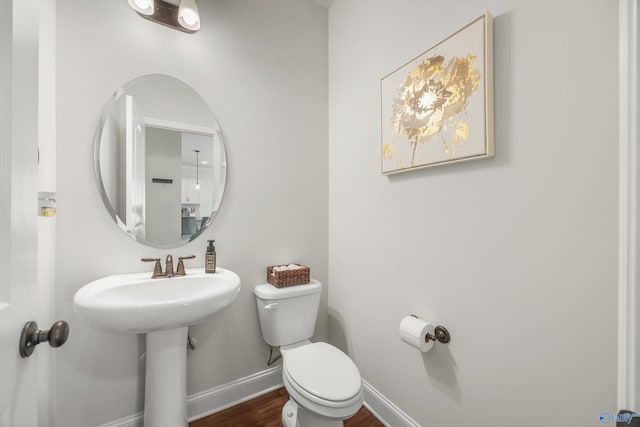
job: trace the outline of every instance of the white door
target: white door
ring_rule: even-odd
[[[640,245],[640,183],[637,179],[640,175],[640,70],[640,0],[619,0],[619,62],[620,79],[619,90],[619,126],[620,189],[619,194],[619,282],[618,387],[618,410],[633,412],[640,412],[640,322]],[[602,414],[601,421],[603,416],[611,419],[608,414]],[[623,424],[628,419],[622,418]]]
[[[127,175],[125,192],[126,196],[125,217],[127,227],[137,239],[144,241],[146,237],[145,220],[146,222],[145,203],[145,126],[140,116],[133,96],[125,94],[117,101],[123,103],[125,108],[120,110],[125,114],[124,121],[125,161],[126,165],[125,170]]]
[[[0,427],[35,427],[37,423],[37,390],[36,357],[21,358],[18,351],[18,342],[22,327],[28,320],[37,320],[37,194],[38,60],[38,0],[0,0]]]

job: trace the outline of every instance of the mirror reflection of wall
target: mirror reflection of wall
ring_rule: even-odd
[[[95,169],[105,205],[120,228],[137,241],[160,248],[177,247],[197,237],[209,224],[219,208],[223,195],[226,177],[226,154],[219,127],[210,109],[198,94],[181,81],[168,76],[150,75],[133,80],[118,90],[106,105],[96,133],[95,146]]]
[[[145,224],[146,238],[160,244],[169,244],[181,238],[180,215],[181,191],[180,183],[182,170],[181,147],[181,133],[173,130],[150,127],[146,127],[145,133],[148,140],[152,142],[146,144],[145,155]]]
[[[154,143],[146,145],[145,210],[146,238],[166,245],[178,239],[189,240],[200,233],[214,209],[214,188],[221,186],[220,174],[215,174],[213,167],[220,159],[220,143],[213,135],[193,133],[147,126],[145,131],[146,137]]]

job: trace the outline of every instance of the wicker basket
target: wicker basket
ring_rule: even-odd
[[[304,268],[293,270],[275,271],[273,270],[275,266],[269,266],[267,269],[267,282],[278,288],[303,284],[306,284],[310,282],[310,268],[305,266],[300,266]]]

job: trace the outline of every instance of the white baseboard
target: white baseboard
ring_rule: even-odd
[[[218,412],[279,388],[283,386],[282,379],[281,367],[277,366],[208,390],[187,397],[187,411],[190,422]],[[143,413],[140,412],[97,427],[143,427]]]
[[[189,396],[187,400],[187,409],[190,422],[205,417],[272,391],[283,386],[282,379],[281,367],[277,366],[217,387]],[[412,419],[366,381],[363,380],[364,392],[364,406],[387,427],[420,427],[420,425]],[[143,413],[138,413],[100,426],[98,427],[143,427]]]
[[[279,388],[283,387],[281,366],[277,366],[226,384],[193,395],[188,397],[187,403],[189,418],[190,422],[204,417],[252,399],[259,396]]]
[[[420,425],[389,400],[365,380],[363,380],[364,390],[364,406],[379,420],[387,427],[421,427]]]
[[[121,418],[117,420],[104,424],[99,425],[98,427],[143,427],[143,413],[141,412],[136,414]]]

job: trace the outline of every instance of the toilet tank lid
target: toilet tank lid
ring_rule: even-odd
[[[278,288],[268,283],[266,283],[255,286],[254,291],[255,295],[264,300],[270,300],[283,299],[318,293],[321,291],[322,284],[312,278],[308,284],[304,284]]]

